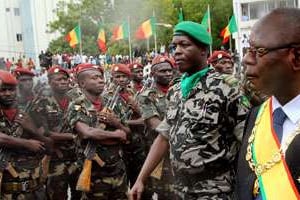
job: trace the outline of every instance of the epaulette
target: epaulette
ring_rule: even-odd
[[[234,87],[238,85],[239,84],[239,80],[238,79],[234,77],[234,75],[225,74],[221,74],[220,77],[225,83],[231,87]]]

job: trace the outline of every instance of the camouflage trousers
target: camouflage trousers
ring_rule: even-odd
[[[27,192],[21,192],[17,193],[9,194],[2,193],[0,196],[0,200],[45,200],[47,199],[46,195],[45,188],[46,187],[42,186],[33,191]]]
[[[91,192],[82,194],[81,200],[127,200],[127,193],[128,189],[127,182],[126,174],[125,173],[111,177],[92,178],[91,191]],[[93,173],[92,176],[94,175]]]
[[[71,194],[71,198],[72,200],[76,200],[80,199],[81,196],[81,192],[77,191],[76,190],[76,185],[78,178],[80,172],[79,171],[77,166],[75,162],[67,161],[64,162],[60,161],[52,161],[50,164],[50,174],[48,175],[47,184],[47,191],[48,199],[51,200],[58,200],[56,199],[64,200],[68,199],[68,189],[70,186]]]
[[[125,145],[124,146],[124,153],[123,157],[126,167],[126,171],[129,183],[132,187],[135,182],[141,169],[146,158],[145,146],[144,141],[141,136],[137,133],[132,133],[132,138],[130,138],[130,143]]]

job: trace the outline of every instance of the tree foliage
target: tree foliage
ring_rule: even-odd
[[[178,22],[178,12],[181,7],[183,10],[185,20],[200,22],[207,9],[207,5],[210,4],[212,26],[213,48],[219,48],[221,41],[219,37],[219,33],[227,24],[229,19],[232,14],[232,1],[230,0],[143,0],[115,0],[113,6],[110,0],[77,0],[76,2],[72,1],[68,4],[63,1],[59,2],[56,9],[57,19],[48,24],[49,32],[58,32],[62,35],[50,43],[49,47],[52,52],[79,52],[79,46],[74,49],[70,48],[63,37],[80,22],[82,33],[82,49],[84,53],[91,55],[95,55],[100,53],[96,44],[99,26],[100,22],[106,30],[106,36],[108,51],[111,54],[128,54],[128,40],[114,42],[110,41],[111,33],[112,28],[116,25],[120,25],[125,21],[130,21],[130,35],[132,42],[132,46],[133,50],[140,50],[145,51],[147,48],[147,41],[138,41],[134,39],[135,31],[140,24],[151,16],[155,15],[157,23],[162,24],[168,24],[173,26],[167,27],[159,25],[156,28],[158,48],[161,44],[168,46],[172,37],[172,28]],[[154,40],[152,36],[149,41],[152,50],[154,47]]]

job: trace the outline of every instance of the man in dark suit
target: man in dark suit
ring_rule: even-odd
[[[299,190],[300,192],[300,117],[300,28],[299,24],[300,18],[300,10],[293,8],[281,8],[274,10],[260,20],[253,26],[250,38],[250,46],[243,60],[246,70],[247,77],[252,83],[256,89],[270,96],[261,106],[253,108],[249,114],[245,129],[243,142],[238,161],[237,180],[237,185],[236,189],[238,198],[244,200],[259,200],[264,199],[273,200],[286,199],[290,200],[295,199],[300,199]]]

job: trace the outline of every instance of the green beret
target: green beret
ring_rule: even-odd
[[[199,42],[207,45],[211,45],[212,41],[210,34],[208,32],[204,26],[198,23],[197,23],[190,21],[184,21],[177,24],[174,29],[174,33],[173,36],[182,35],[186,35],[194,39]]]

